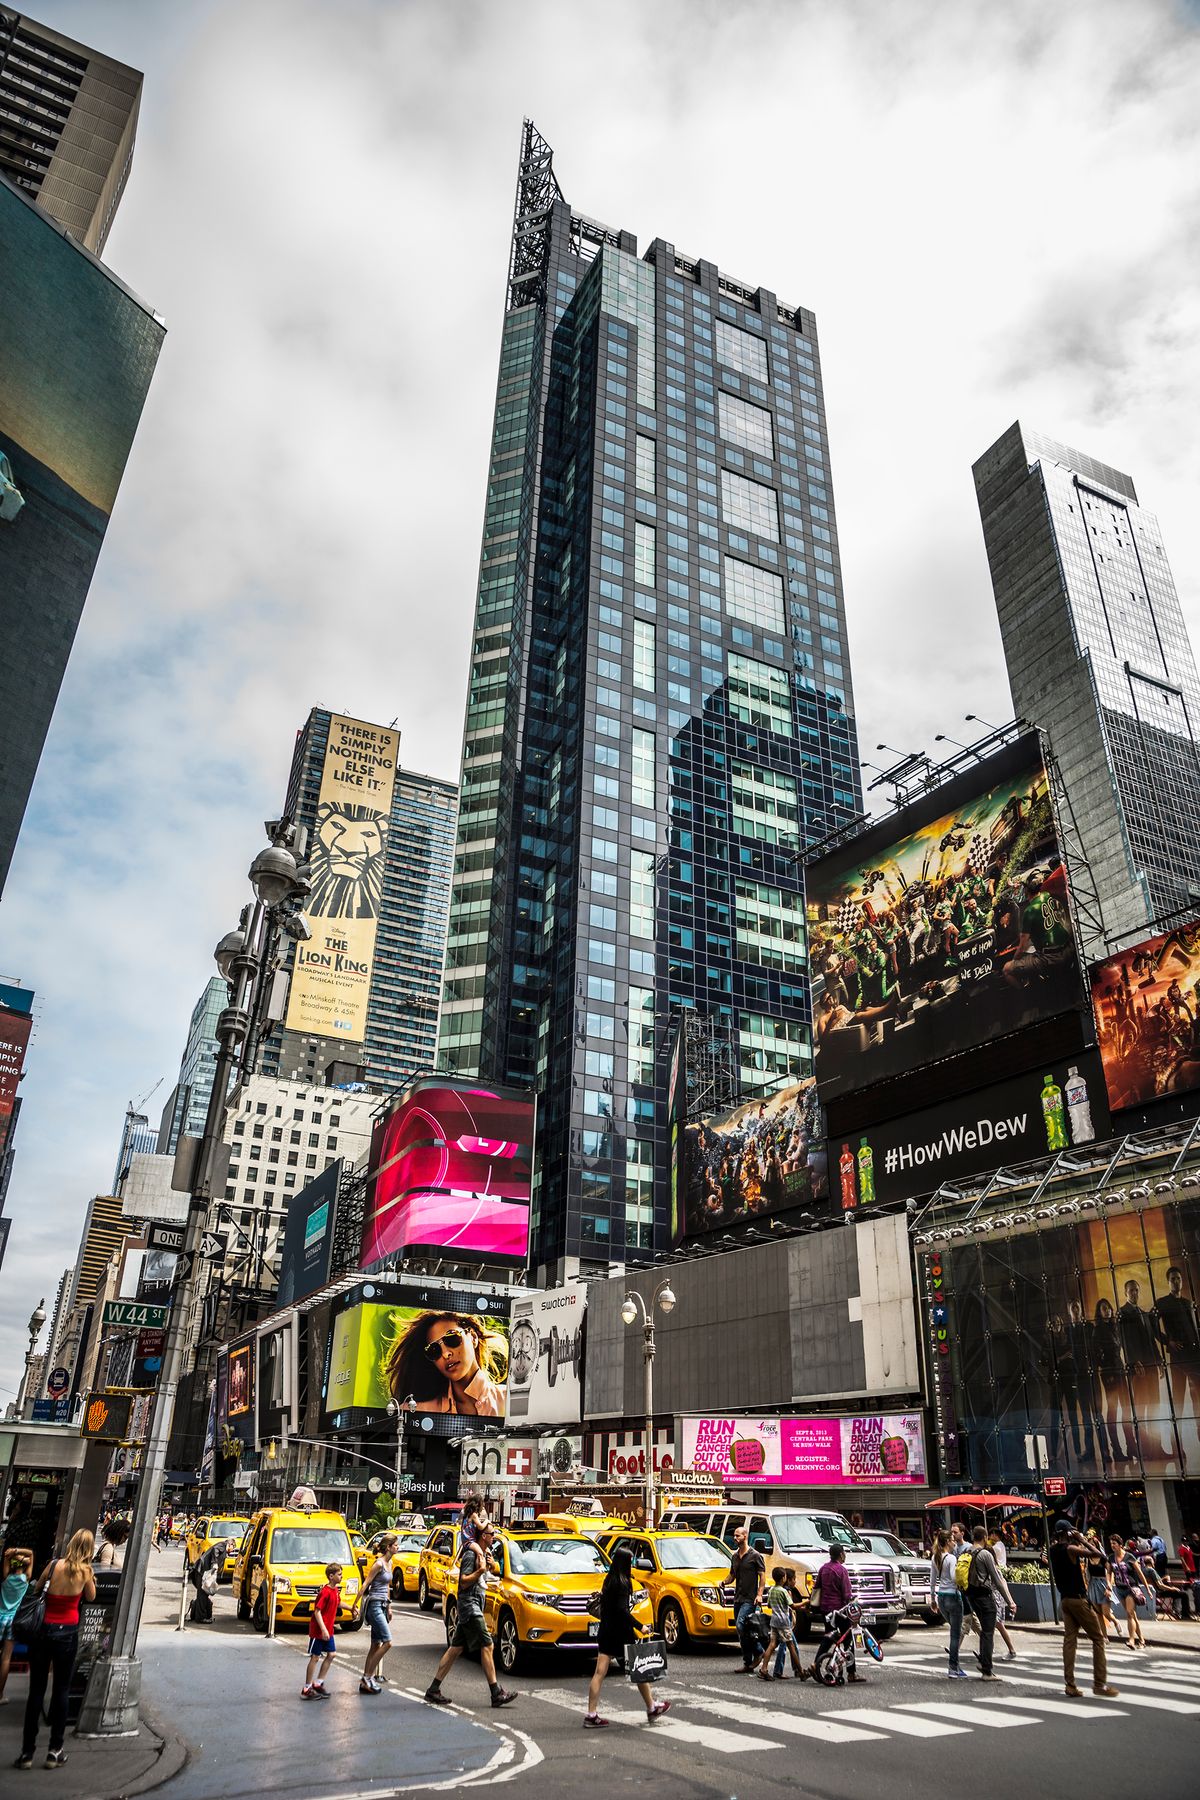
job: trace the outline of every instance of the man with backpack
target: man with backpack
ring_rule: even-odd
[[[987,1545],[987,1532],[983,1524],[974,1528],[971,1547],[963,1550],[958,1559],[955,1572],[956,1588],[964,1593],[975,1615],[980,1635],[979,1659],[982,1679],[991,1681],[1001,1679],[993,1673],[992,1658],[997,1619],[995,1592],[999,1579],[996,1563]]]

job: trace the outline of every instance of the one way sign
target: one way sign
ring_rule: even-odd
[[[228,1235],[206,1231],[201,1236],[199,1250],[202,1257],[213,1260],[224,1257],[228,1248]]]

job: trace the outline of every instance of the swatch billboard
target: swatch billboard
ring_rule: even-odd
[[[1149,938],[1096,964],[1091,968],[1091,994],[1110,1107],[1116,1112],[1200,1087],[1200,921],[1191,921],[1165,934]]]
[[[924,1486],[928,1480],[923,1415],[916,1410],[896,1415],[863,1414],[822,1417],[693,1417],[680,1420],[680,1467],[717,1476],[726,1486],[811,1488],[869,1486]]]
[[[364,1040],[378,921],[381,912],[399,733],[341,715],[332,715],[323,765],[316,817],[307,855],[313,884],[304,908],[313,930],[310,940],[296,944],[286,1023],[288,1029],[360,1043]]]
[[[793,1208],[824,1209],[829,1199],[824,1118],[812,1078],[686,1125],[682,1131],[678,1183],[679,1205],[679,1237],[692,1237]]]
[[[444,1076],[420,1077],[405,1089],[395,1107],[376,1122],[373,1135],[362,1250],[363,1267],[411,1251],[430,1249],[455,1251],[484,1261],[524,1267],[528,1250],[530,1191],[534,1152],[535,1102],[530,1092]]]
[[[416,1413],[504,1418],[509,1374],[510,1298],[417,1284],[393,1285],[365,1281],[335,1301],[327,1350],[322,1415],[322,1429],[358,1423],[362,1413],[383,1414],[390,1400],[414,1399]]]
[[[1070,916],[1067,885],[1039,738],[1031,732],[957,779],[807,866],[806,885],[814,1005],[815,1075],[823,1102],[950,1057],[1080,1007],[1082,982]]]

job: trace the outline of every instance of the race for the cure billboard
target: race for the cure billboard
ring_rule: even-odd
[[[1090,979],[1099,1045],[1111,1108],[1117,1111],[1200,1087],[1200,921],[1192,920],[1165,934],[1144,940],[1092,966]]]
[[[1069,909],[1066,877],[1038,735],[1031,732],[960,777],[807,866],[806,883],[814,1017],[816,1081],[824,1103],[1066,1013],[1082,1005],[1082,983]]]
[[[8,984],[0,984],[0,1154],[4,1150],[16,1101],[18,1085],[23,1075],[25,1053],[31,1032],[33,991]]]
[[[362,1251],[363,1267],[418,1249],[444,1249],[467,1253],[481,1260],[524,1266],[527,1254],[535,1120],[534,1097],[528,1092],[460,1078],[433,1076],[417,1079],[404,1090],[396,1107],[376,1122],[373,1134]]]
[[[313,884],[304,908],[313,931],[310,940],[296,944],[286,1023],[288,1029],[358,1042],[364,1040],[378,920],[381,912],[399,733],[340,715],[332,715],[323,767],[316,820],[307,852]]]
[[[922,1414],[915,1411],[897,1415],[861,1415],[797,1418],[698,1417],[681,1420],[681,1467],[718,1476],[728,1486],[771,1487],[924,1486],[928,1477]]]

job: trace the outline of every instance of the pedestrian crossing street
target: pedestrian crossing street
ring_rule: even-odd
[[[1018,1662],[997,1662],[1002,1684],[947,1683],[945,1647],[926,1651],[904,1647],[888,1655],[882,1669],[868,1663],[870,1704],[833,1706],[825,1703],[830,1690],[788,1682],[784,1704],[777,1697],[781,1690],[738,1677],[706,1679],[694,1665],[679,1664],[659,1691],[671,1700],[671,1713],[648,1727],[658,1734],[723,1755],[778,1750],[798,1739],[835,1745],[905,1738],[933,1739],[1062,1722],[1086,1721],[1088,1726],[1157,1713],[1163,1725],[1200,1719],[1200,1657],[1149,1657],[1110,1646],[1109,1679],[1120,1691],[1119,1699],[1108,1701],[1092,1697],[1090,1645],[1082,1645],[1075,1674],[1085,1698],[1065,1698],[1060,1639],[1018,1650]],[[600,1710],[615,1726],[647,1727],[644,1709],[624,1684],[616,1694],[611,1681],[603,1693]],[[895,1675],[929,1677],[931,1691],[925,1700],[887,1700]],[[529,1699],[580,1714],[579,1693],[540,1687]]]

